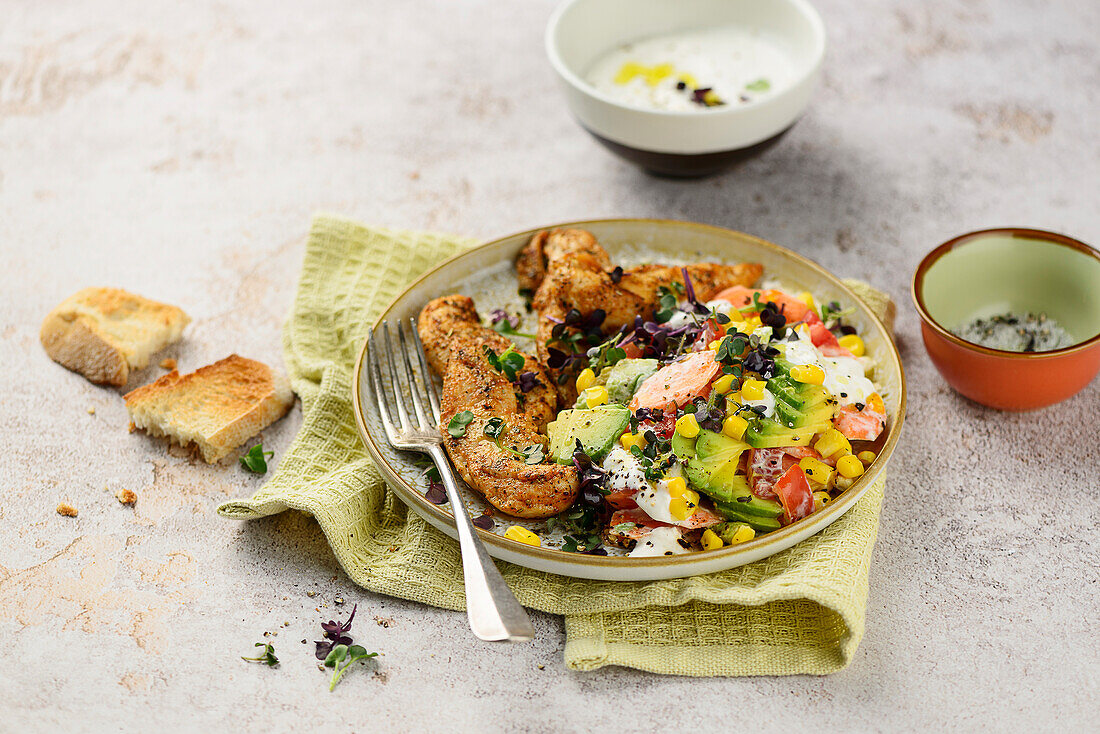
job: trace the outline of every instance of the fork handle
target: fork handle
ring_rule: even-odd
[[[475,636],[485,641],[525,641],[533,638],[534,630],[528,615],[509,588],[477,534],[460,495],[455,477],[447,455],[441,445],[435,444],[429,451],[437,467],[450,502],[458,533],[463,568],[467,613],[470,626]]]

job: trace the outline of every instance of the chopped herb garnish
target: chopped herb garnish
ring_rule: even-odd
[[[452,417],[447,426],[447,432],[454,438],[459,438],[465,435],[467,427],[472,421],[474,417],[473,413],[469,410],[465,410]]]
[[[273,456],[275,452],[264,452],[262,443],[255,445],[244,455],[239,458],[240,464],[248,471],[259,474],[264,474],[268,470],[266,457]]]
[[[279,665],[279,661],[275,654],[273,645],[263,642],[257,642],[254,646],[264,648],[263,652],[258,657],[248,657],[242,656],[241,659],[250,662],[258,662],[266,665],[272,667]]]
[[[484,436],[494,439],[499,439],[506,429],[506,424],[502,418],[498,417],[491,417],[486,423],[483,429]]]
[[[764,92],[770,90],[771,86],[769,81],[765,78],[761,78],[746,85],[745,88],[747,91],[758,92]]]

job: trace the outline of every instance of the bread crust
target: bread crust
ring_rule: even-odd
[[[215,463],[267,426],[284,415],[293,403],[294,396],[285,378],[264,363],[233,355],[183,376],[174,370],[150,384],[129,392],[124,399],[134,425],[156,436],[166,436],[182,445],[195,444],[206,462]]]
[[[86,288],[71,296],[51,311],[44,320],[40,332],[40,340],[47,354],[55,361],[81,374],[94,383],[121,386],[126,384],[131,370],[144,368],[153,353],[178,340],[190,319],[181,309],[145,298],[120,289],[102,288]]]

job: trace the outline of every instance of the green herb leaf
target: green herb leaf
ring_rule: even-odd
[[[679,300],[677,295],[672,288],[661,286],[658,289],[658,308],[653,319],[658,323],[665,323],[670,320],[678,307]]]
[[[486,423],[483,430],[484,435],[495,440],[500,438],[506,429],[506,424],[501,417],[491,417]]]
[[[473,413],[469,410],[465,410],[452,417],[447,426],[447,431],[453,438],[459,438],[465,435],[467,427],[472,421],[474,417]]]
[[[239,458],[240,464],[247,470],[254,473],[263,474],[267,472],[267,466],[266,457],[274,455],[274,452],[264,452],[262,443],[255,445],[244,455]]]
[[[758,92],[764,92],[769,90],[771,86],[769,81],[765,78],[761,78],[746,85],[745,88],[747,91]]]
[[[541,464],[545,459],[545,453],[542,444],[533,444],[524,448],[521,452],[523,456],[525,464],[530,465],[534,465]]]
[[[256,657],[246,657],[242,656],[242,660],[250,662],[257,662],[273,667],[278,665],[279,661],[275,654],[273,645],[263,642],[256,642],[253,647],[264,647],[263,653]]]
[[[327,667],[334,667],[338,663],[344,660],[347,656],[349,646],[342,644],[334,646],[324,661],[324,665]]]

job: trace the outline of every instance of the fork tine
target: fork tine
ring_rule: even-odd
[[[394,440],[396,432],[391,416],[392,412],[389,399],[383,386],[378,355],[379,347],[375,332],[373,329],[369,335],[367,347],[369,364],[371,369],[370,373],[379,407],[379,412],[384,427],[390,440]]]
[[[420,430],[429,430],[433,428],[431,420],[424,408],[424,403],[421,398],[421,394],[409,356],[409,349],[403,323],[399,320],[397,328],[398,338],[402,359],[409,385],[410,393]]]
[[[413,342],[416,348],[422,377],[437,428],[441,421],[441,410],[439,400],[427,361],[425,352],[418,331],[415,319],[409,318]]]
[[[412,428],[408,413],[404,405],[401,388],[401,383],[398,377],[395,365],[396,360],[394,354],[393,341],[387,321],[383,321],[382,325],[385,336],[386,358],[396,399],[395,403],[402,430],[407,432]]]

